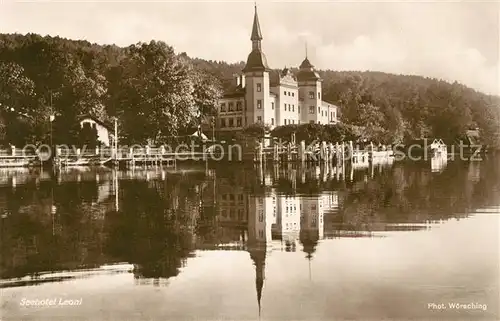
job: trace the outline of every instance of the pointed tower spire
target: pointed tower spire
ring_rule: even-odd
[[[254,249],[250,251],[250,256],[253,262],[254,262],[256,275],[255,280],[258,307],[259,319],[261,315],[261,301],[263,289],[265,278],[265,264],[266,254],[265,250],[261,249]]]
[[[261,314],[261,301],[262,293],[263,283],[263,279],[259,279],[261,280],[256,280],[257,298],[258,302],[259,318],[260,320]]]
[[[251,40],[254,41],[259,41],[263,39],[262,36],[257,10],[257,6],[255,1],[254,8],[255,8],[253,25],[252,29]]]
[[[261,43],[263,38],[262,35],[258,16],[256,3],[254,6],[255,11],[254,16],[251,38],[252,44],[252,52],[249,54],[245,68],[244,67],[243,72],[265,71],[269,70],[266,57],[262,51],[262,47]]]

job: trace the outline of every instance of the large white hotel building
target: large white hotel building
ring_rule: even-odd
[[[331,103],[322,100],[322,80],[307,57],[302,62],[296,74],[286,68],[278,72],[273,71],[269,68],[266,57],[262,49],[262,36],[257,11],[255,7],[255,12],[251,37],[252,45],[252,50],[247,59],[246,64],[241,74],[235,76],[234,88],[223,95],[218,107],[218,116],[217,127],[218,131],[228,131],[239,130],[249,125],[260,123],[268,125],[272,128],[283,125],[308,123],[331,124],[337,123],[337,106]]]

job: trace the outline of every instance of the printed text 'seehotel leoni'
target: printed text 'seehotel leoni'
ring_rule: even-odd
[[[271,70],[268,66],[266,57],[262,50],[262,36],[256,6],[251,37],[252,45],[252,50],[248,57],[246,64],[240,75],[236,75],[234,87],[231,91],[225,93],[219,104],[219,118],[217,124],[218,129],[222,131],[238,130],[255,123],[267,124],[272,128],[283,125],[308,123],[333,124],[337,122],[337,106],[322,100],[322,80],[306,56],[296,75],[286,68],[278,73]]]

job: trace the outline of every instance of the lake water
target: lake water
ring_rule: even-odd
[[[1,320],[367,320],[499,320],[500,158],[490,157],[480,162],[460,162],[396,163],[344,169],[315,167],[260,167],[233,165],[141,169],[114,171],[110,169],[68,169],[55,174],[28,170],[0,170],[0,206],[2,239],[1,270]]]

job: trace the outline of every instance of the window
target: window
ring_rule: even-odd
[[[288,95],[287,94],[286,90],[285,92],[284,90],[284,96]]]
[[[292,92],[292,97],[294,97],[294,92]]]
[[[221,103],[220,106],[220,110],[221,112],[225,112],[226,110],[226,104],[225,103]]]
[[[241,127],[242,125],[242,119],[243,118],[239,117],[237,119],[237,127]]]
[[[273,111],[274,109],[274,102],[271,102],[271,105]]]
[[[257,92],[261,92],[262,90],[261,84],[259,83],[257,83]]]
[[[286,123],[286,119],[284,119],[284,125],[288,124]]]
[[[318,107],[318,115],[320,112],[320,107]]]
[[[257,100],[257,107],[258,109],[262,109],[262,100]]]
[[[234,120],[235,119],[231,118],[229,120],[229,127],[234,127]]]
[[[284,110],[287,111],[287,104],[285,102],[284,106]]]
[[[321,99],[321,94],[322,93],[318,92],[318,99]]]
[[[314,114],[315,112],[315,107],[314,106],[310,106],[309,111],[310,114]]]
[[[291,96],[291,92],[288,92],[288,96]]]
[[[330,115],[331,120],[333,120],[333,112],[331,112]]]
[[[292,105],[292,112],[294,112],[294,105]]]
[[[229,102],[228,105],[228,110],[229,112],[234,111],[234,102]]]
[[[302,112],[301,111],[300,104],[298,107],[298,113]]]
[[[263,217],[263,213],[261,210],[259,213],[259,222],[263,222],[264,216]]]
[[[271,125],[274,125],[274,118],[271,118]]]
[[[242,102],[240,101],[239,100],[236,104],[236,109],[237,111],[241,111],[242,109]]]
[[[336,117],[336,112],[334,110],[333,115],[334,120]]]
[[[264,234],[262,230],[259,230],[259,237],[260,239],[264,238]]]
[[[221,118],[221,122],[220,125],[221,123],[221,128],[227,127],[226,126],[226,122],[224,118],[222,120]]]
[[[309,97],[310,99],[314,99],[315,97],[314,96],[314,92],[312,91],[309,92]]]
[[[261,116],[257,116],[257,122],[261,123],[262,121],[262,117]]]

